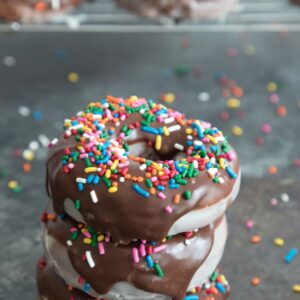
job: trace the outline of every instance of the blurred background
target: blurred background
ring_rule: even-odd
[[[69,7],[47,7],[37,1],[24,11],[24,1],[1,1],[0,6],[0,139],[0,299],[36,299],[35,280],[35,262],[41,253],[39,216],[47,202],[44,181],[48,140],[58,135],[64,119],[73,115],[91,101],[104,98],[107,94],[126,97],[130,95],[144,96],[166,104],[192,117],[211,121],[228,136],[241,158],[243,174],[242,188],[238,199],[228,212],[230,235],[221,265],[232,286],[232,299],[240,300],[245,299],[299,299],[299,295],[293,289],[293,285],[300,285],[300,257],[298,256],[288,265],[284,263],[284,257],[292,247],[300,247],[299,229],[300,225],[300,144],[299,139],[300,115],[300,7],[286,0],[258,0],[233,2],[228,9],[212,8],[205,15],[170,15],[162,13],[144,17],[142,11],[127,10],[108,0],[83,2],[71,1]],[[280,248],[273,243],[275,238],[281,238],[286,243]],[[259,236],[262,241],[257,244],[251,243],[252,236]],[[250,281],[258,277],[261,284],[254,286]]]

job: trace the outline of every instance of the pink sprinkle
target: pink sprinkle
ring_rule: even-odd
[[[159,192],[158,195],[159,198],[164,200],[165,199],[166,199],[165,193],[164,195],[162,192]]]
[[[77,230],[77,228],[75,227],[71,227],[70,232],[76,232]]]
[[[163,123],[164,121],[164,119],[160,116],[158,116],[157,119],[160,123]]]
[[[187,150],[187,155],[191,155],[192,154],[192,150],[190,149]]]
[[[74,164],[73,163],[69,163],[68,166],[69,169],[73,169],[74,168]]]
[[[151,181],[154,182],[158,180],[159,179],[155,176],[153,177],[151,177]]]
[[[121,132],[119,136],[122,140],[123,139],[125,138],[125,133],[123,132]]]
[[[143,257],[147,256],[146,255],[146,253],[145,244],[140,244],[139,251],[140,251],[140,255]]]
[[[96,159],[95,161],[95,157],[91,157],[90,160],[92,163],[95,163]]]
[[[296,167],[300,167],[300,159],[295,159],[293,163],[294,166]]]
[[[107,165],[110,166],[114,163],[110,160],[108,162],[107,160]]]
[[[173,210],[171,206],[169,205],[168,204],[165,208],[165,211],[170,214],[171,214]]]
[[[83,234],[85,237],[90,238],[93,236],[87,231],[84,231]]]
[[[272,130],[272,128],[270,124],[268,123],[264,123],[261,127],[261,131],[264,133],[270,133]]]
[[[138,249],[134,247],[133,249],[132,247],[132,253],[133,261],[134,263],[138,263],[139,262],[139,258]]]
[[[227,155],[227,159],[230,161],[232,161],[236,159],[236,155],[234,151],[230,150],[231,151],[228,151]]]
[[[89,156],[88,155],[86,152],[85,154],[81,154],[80,157],[82,159]]]
[[[227,51],[227,56],[232,58],[237,56],[238,54],[238,52],[236,48],[231,47],[231,49],[230,47]]]
[[[205,137],[202,139],[203,143],[209,143],[209,139],[206,137]]]
[[[105,250],[104,245],[101,241],[99,244],[98,242],[98,248],[100,256],[101,255],[105,254]]]
[[[163,251],[167,246],[165,244],[161,244],[163,245],[158,246],[154,248],[153,247],[153,252],[156,253]]]
[[[278,203],[278,199],[274,198],[272,198],[270,202],[272,204],[270,205],[276,206]]]
[[[278,103],[279,101],[279,95],[276,93],[272,93],[269,97],[269,101],[272,103]]]
[[[254,224],[254,221],[250,219],[246,221],[245,226],[249,229],[253,228]]]

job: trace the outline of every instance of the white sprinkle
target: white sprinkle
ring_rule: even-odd
[[[184,150],[184,146],[178,143],[175,143],[174,146],[174,148],[179,150],[182,151]]]
[[[214,177],[218,172],[218,169],[216,168],[211,168],[206,171],[210,174],[210,175]]]
[[[67,246],[72,246],[72,244],[73,244],[71,240],[67,240],[66,242]]]
[[[202,102],[206,102],[210,100],[210,94],[206,92],[200,92],[198,95],[198,100]]]
[[[125,178],[124,177],[120,177],[119,181],[121,182],[125,182]]]
[[[93,189],[90,193],[91,198],[93,203],[97,203],[98,202],[98,198],[95,191]]]
[[[173,132],[177,131],[181,129],[181,126],[179,125],[174,125],[168,128],[169,132]]]
[[[147,167],[147,165],[145,164],[143,164],[138,168],[142,171],[144,171]]]
[[[187,138],[188,140],[192,140],[193,138],[191,135],[187,135]]]
[[[214,157],[213,156],[210,160],[210,161],[213,165],[216,164],[216,158]]]
[[[87,180],[84,178],[77,177],[76,180],[77,183],[81,183],[86,184]]]
[[[16,65],[16,59],[12,56],[7,56],[3,58],[3,64],[8,67],[12,67]]]
[[[76,116],[79,117],[83,116],[84,114],[84,112],[82,111],[78,111],[80,112],[77,112]],[[71,123],[71,120],[70,121]]]
[[[25,117],[29,116],[31,112],[29,108],[25,106],[21,106],[18,108],[18,112],[21,116]]]
[[[282,201],[286,203],[289,202],[290,198],[288,194],[284,193],[282,193],[280,197]]]
[[[189,239],[185,239],[184,242],[184,243],[187,247],[191,242]]]
[[[102,115],[98,114],[93,114],[93,119],[102,119]]]
[[[168,117],[170,118],[166,118],[164,121],[165,124],[169,124],[175,121],[176,120],[172,117]]]
[[[55,138],[51,141],[51,145],[55,145],[58,141],[58,140],[59,139]]]
[[[43,147],[47,147],[49,143],[49,140],[46,135],[42,134],[41,133],[38,137],[39,142],[40,142]]]
[[[16,31],[20,30],[21,26],[21,24],[16,22],[13,22],[11,25],[12,30]]]
[[[224,179],[221,177],[219,177],[219,183],[222,184],[224,183]]]
[[[39,143],[37,141],[33,141],[29,143],[29,148],[30,150],[35,151],[39,148]]]
[[[193,163],[193,167],[196,169],[198,169],[199,165],[197,160],[194,160]]]
[[[90,268],[94,268],[95,267],[95,263],[91,255],[91,252],[90,251],[86,251],[85,253],[87,261],[90,267]]]
[[[141,109],[139,112],[141,113],[139,114],[144,114],[145,113],[145,109]]]
[[[79,124],[75,125],[69,128],[69,130],[75,130],[83,128],[85,126],[82,124]]]
[[[195,140],[194,143],[195,146],[199,146],[203,145],[203,142],[198,140]]]
[[[61,1],[59,0],[51,0],[52,9],[55,10],[59,10],[61,7]]]

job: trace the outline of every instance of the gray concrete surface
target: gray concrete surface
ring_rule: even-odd
[[[0,237],[0,299],[35,299],[35,261],[42,252],[39,240],[39,216],[47,202],[44,186],[44,160],[45,150],[38,151],[29,174],[22,172],[23,159],[15,155],[16,148],[23,150],[42,133],[51,138],[56,136],[64,118],[73,114],[90,101],[109,94],[125,96],[135,94],[157,99],[161,93],[170,92],[177,94],[177,99],[171,106],[189,115],[212,121],[229,135],[242,160],[243,170],[243,183],[239,198],[228,212],[230,235],[222,264],[224,271],[231,282],[233,290],[231,300],[254,299],[260,300],[299,299],[299,295],[292,293],[291,286],[300,282],[300,259],[299,255],[289,266],[283,263],[284,254],[293,246],[300,247],[299,231],[300,221],[299,182],[300,169],[292,166],[294,160],[300,157],[299,128],[300,124],[298,102],[300,98],[299,72],[300,68],[300,33],[281,34],[277,33],[205,33],[183,34],[174,33],[148,34],[94,34],[67,33],[55,34],[49,33],[39,34],[19,33],[0,36]],[[247,114],[244,118],[237,117],[237,112],[227,108],[225,100],[221,95],[222,90],[214,79],[216,71],[223,71],[245,89],[240,110]],[[278,118],[274,104],[269,103],[266,84],[274,80],[279,86],[280,103],[286,106],[289,114],[284,118]],[[177,76],[167,79],[162,76],[165,68],[173,69],[183,65],[191,70],[200,65],[201,77],[197,78],[191,73],[185,76]],[[41,121],[36,121],[33,116],[23,117],[17,113],[21,104],[42,113]],[[7,188],[8,180],[17,180],[23,189],[19,194]],[[199,102],[196,97],[201,91],[210,92],[211,100],[205,103]],[[68,83],[67,74],[74,71],[80,75],[80,81],[75,84]],[[261,123],[271,123],[273,131],[268,136],[260,132]],[[7,67],[1,61],[5,56],[13,56],[16,60],[15,67]],[[239,137],[231,135],[231,128],[234,124],[244,128],[244,134]],[[278,236],[284,238],[287,245],[277,249],[273,244],[273,239]],[[249,241],[253,234],[260,234],[264,240],[258,245],[252,245]],[[260,277],[262,281],[260,287],[253,288],[249,282],[254,275]],[[221,111],[230,111],[231,119],[225,123],[218,118]],[[238,49],[237,58],[228,58],[226,53],[229,46]],[[270,176],[266,169],[273,164],[278,166],[278,175]],[[256,225],[250,232],[243,224],[247,219],[253,219]],[[255,54],[251,56],[244,54],[244,48],[250,45],[255,47]],[[257,146],[254,141],[259,136],[265,136],[265,145]],[[287,193],[290,197],[288,204],[280,201],[280,193]],[[183,50],[179,45],[182,38],[189,40],[189,47]],[[64,60],[58,59],[56,53],[60,48],[67,54]],[[269,204],[272,197],[277,197],[280,203],[275,208]]]

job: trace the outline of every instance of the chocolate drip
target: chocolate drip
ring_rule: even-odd
[[[37,285],[40,297],[47,297],[48,300],[65,300],[70,299],[79,300],[101,300],[90,296],[77,289],[73,288],[67,286],[61,277],[58,276],[54,269],[53,265],[41,258],[39,266],[40,265],[37,269]],[[202,300],[226,300],[229,294],[229,290],[224,294],[218,293],[217,295],[207,294],[202,290],[196,294]],[[109,300],[107,299],[100,299],[103,300]]]
[[[157,276],[153,268],[149,268],[145,259],[141,257],[139,263],[134,263],[132,257],[132,247],[138,247],[138,242],[132,242],[127,245],[123,245],[110,242],[104,243],[105,251],[105,255],[100,255],[97,248],[83,243],[83,236],[79,236],[75,241],[72,241],[72,246],[66,246],[67,240],[71,240],[71,234],[70,229],[76,227],[76,223],[68,217],[63,220],[48,221],[45,226],[48,234],[54,238],[67,249],[70,260],[74,268],[82,278],[86,280],[97,293],[101,294],[105,294],[110,291],[113,285],[118,282],[127,282],[142,290],[154,293],[168,295],[177,300],[183,299],[192,277],[208,256],[212,247],[214,230],[208,226],[199,230],[190,240],[190,244],[184,245],[185,237],[182,235],[176,235],[172,239],[165,242],[166,247],[163,251],[156,253],[152,253],[153,261],[157,261],[163,270],[164,274],[163,278]],[[89,251],[95,263],[95,267],[91,268],[87,262],[82,260],[82,255]],[[214,226],[217,226],[221,220],[218,220]]]

